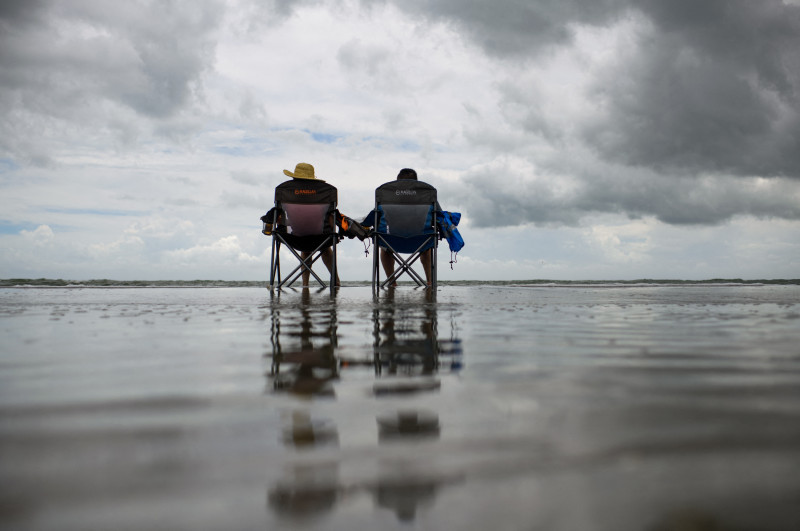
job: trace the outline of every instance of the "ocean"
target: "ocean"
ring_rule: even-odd
[[[800,530],[800,280],[760,280],[588,282],[444,282],[434,294],[407,286],[374,294],[367,283],[347,283],[333,295],[327,290],[291,290],[270,294],[263,282],[73,281],[16,279],[0,281],[0,528],[20,530],[154,529],[304,529],[315,530],[406,529],[527,530]]]

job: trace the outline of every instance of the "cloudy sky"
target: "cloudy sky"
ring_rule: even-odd
[[[451,271],[446,244],[440,252],[440,279],[477,279],[799,278],[800,262],[800,1],[780,0],[178,0],[109,2],[105,0],[2,0],[0,8],[0,277],[259,280],[267,277],[269,240],[260,234],[260,216],[271,206],[274,188],[298,161],[313,163],[319,176],[338,186],[340,211],[359,218],[371,210],[374,188],[409,166],[438,188],[444,209],[461,212],[465,247]],[[346,280],[369,279],[371,262],[356,239],[339,246],[341,275]]]

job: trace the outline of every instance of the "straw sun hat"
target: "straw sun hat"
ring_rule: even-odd
[[[323,180],[315,178],[314,168],[311,164],[305,163],[298,163],[296,166],[294,173],[293,173],[288,170],[283,170],[285,175],[289,176],[293,178],[300,179]]]

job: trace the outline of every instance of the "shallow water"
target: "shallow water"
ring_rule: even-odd
[[[402,287],[373,299],[369,286],[347,286],[333,297],[326,291],[288,291],[274,297],[260,288],[0,288],[0,527],[7,529],[307,529],[800,530],[800,286],[761,285],[625,286],[596,284],[583,286],[499,285],[443,286],[434,299],[423,291]]]

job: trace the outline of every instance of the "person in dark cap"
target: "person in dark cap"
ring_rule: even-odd
[[[387,278],[393,274],[395,269],[395,261],[392,251],[381,247],[380,252],[380,260]],[[430,248],[420,253],[420,261],[422,265],[428,286],[431,286],[432,252]],[[409,168],[402,168],[397,175],[397,180],[418,180],[417,172],[413,169]],[[441,209],[437,201],[436,206],[437,210]]]

